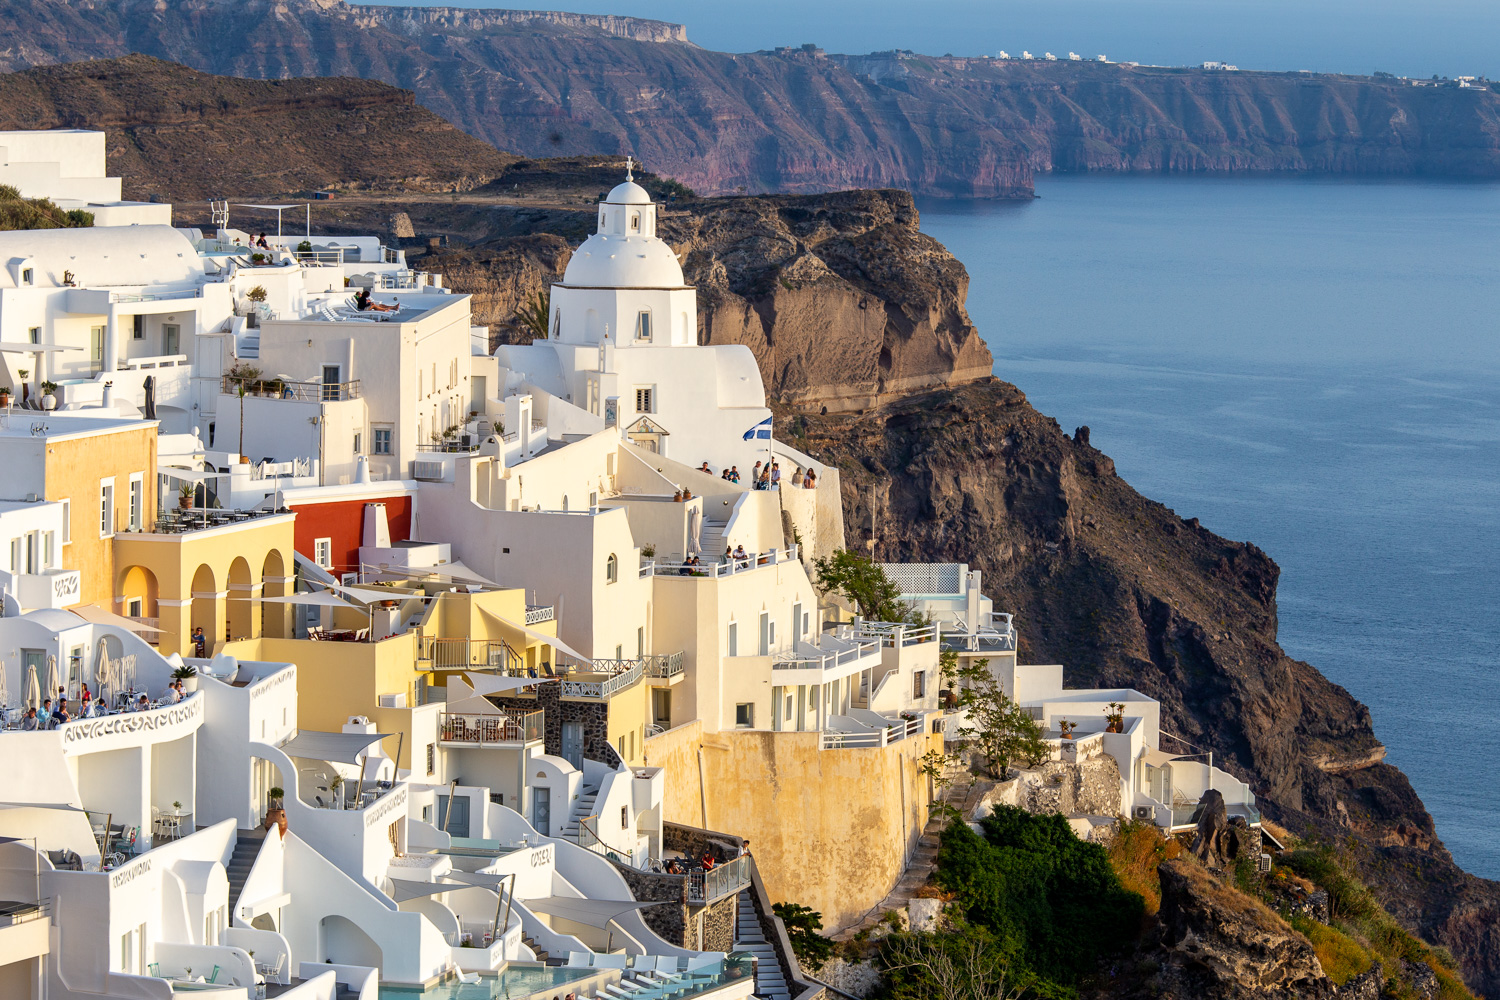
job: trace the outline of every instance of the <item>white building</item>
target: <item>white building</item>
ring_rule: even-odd
[[[106,132],[81,130],[0,131],[0,183],[16,187],[24,199],[49,199],[65,210],[78,209],[93,213],[95,226],[171,225],[172,205],[122,200],[122,179],[106,175]]]

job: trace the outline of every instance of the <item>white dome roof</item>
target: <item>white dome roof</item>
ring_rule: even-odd
[[[596,234],[583,243],[570,259],[563,280],[564,286],[587,287],[651,288],[685,288],[683,272],[676,256],[665,242],[655,237]]]
[[[628,180],[613,188],[605,199],[605,203],[614,204],[642,205],[651,203],[649,194],[640,185]]]

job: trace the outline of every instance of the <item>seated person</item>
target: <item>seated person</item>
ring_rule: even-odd
[[[139,697],[134,710],[138,712],[148,711],[150,707],[149,701],[146,695],[142,693]]]
[[[38,718],[36,707],[30,707],[21,721],[19,728],[24,731],[35,731],[41,727],[41,722]]]
[[[72,717],[67,706],[67,700],[65,697],[60,699],[54,712],[54,716],[59,724],[67,723]]]

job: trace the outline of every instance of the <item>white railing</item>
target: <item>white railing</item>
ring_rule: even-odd
[[[987,651],[1003,652],[1015,650],[1017,636],[1009,614],[994,613],[989,624],[981,624],[976,628],[970,629],[962,620],[942,628],[941,640],[945,647],[952,650],[976,652]]]
[[[551,606],[534,606],[528,605],[525,614],[525,624],[530,626],[555,619],[555,608]]]
[[[642,564],[641,575],[706,577],[720,578],[784,562],[795,562],[799,556],[796,545],[783,549],[757,553],[747,553],[744,557],[727,558],[710,554],[700,557],[700,563],[696,565],[680,560],[655,560]]]
[[[854,641],[852,648],[831,651],[820,656],[808,655],[805,650],[813,647],[803,646],[804,651],[781,654],[771,662],[773,670],[798,670],[809,669],[828,670],[854,663],[865,657],[878,654],[879,648],[878,642],[873,640]]]
[[[629,687],[641,679],[645,670],[645,660],[636,660],[629,668],[597,680],[562,680],[562,697],[581,698],[595,700],[606,700],[619,691]]]
[[[921,715],[913,718],[895,720],[885,729],[861,732],[847,732],[823,731],[820,735],[820,750],[832,749],[865,748],[884,747],[922,733],[925,729]]]
[[[836,634],[841,638],[853,640],[866,639],[876,641],[888,647],[900,647],[937,640],[942,636],[942,626],[938,624],[918,626],[907,623],[864,621],[858,621],[854,624],[840,627]]]
[[[186,355],[176,354],[170,355],[141,357],[126,359],[120,363],[125,370],[159,369],[183,366],[187,366],[188,360]]]
[[[125,293],[113,292],[109,293],[109,300],[113,303],[130,303],[182,299],[201,298],[203,294],[202,287],[197,288],[149,293]]]

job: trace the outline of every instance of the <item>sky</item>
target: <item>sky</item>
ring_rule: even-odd
[[[690,40],[709,49],[739,52],[812,42],[834,52],[861,53],[902,47],[933,55],[995,55],[999,50],[1107,55],[1111,60],[1186,66],[1209,60],[1229,61],[1245,69],[1308,70],[1365,74],[1378,70],[1409,76],[1500,75],[1500,0],[564,0],[555,6],[537,2],[521,6],[478,0],[444,0],[443,6],[520,6],[649,17],[686,24]]]

